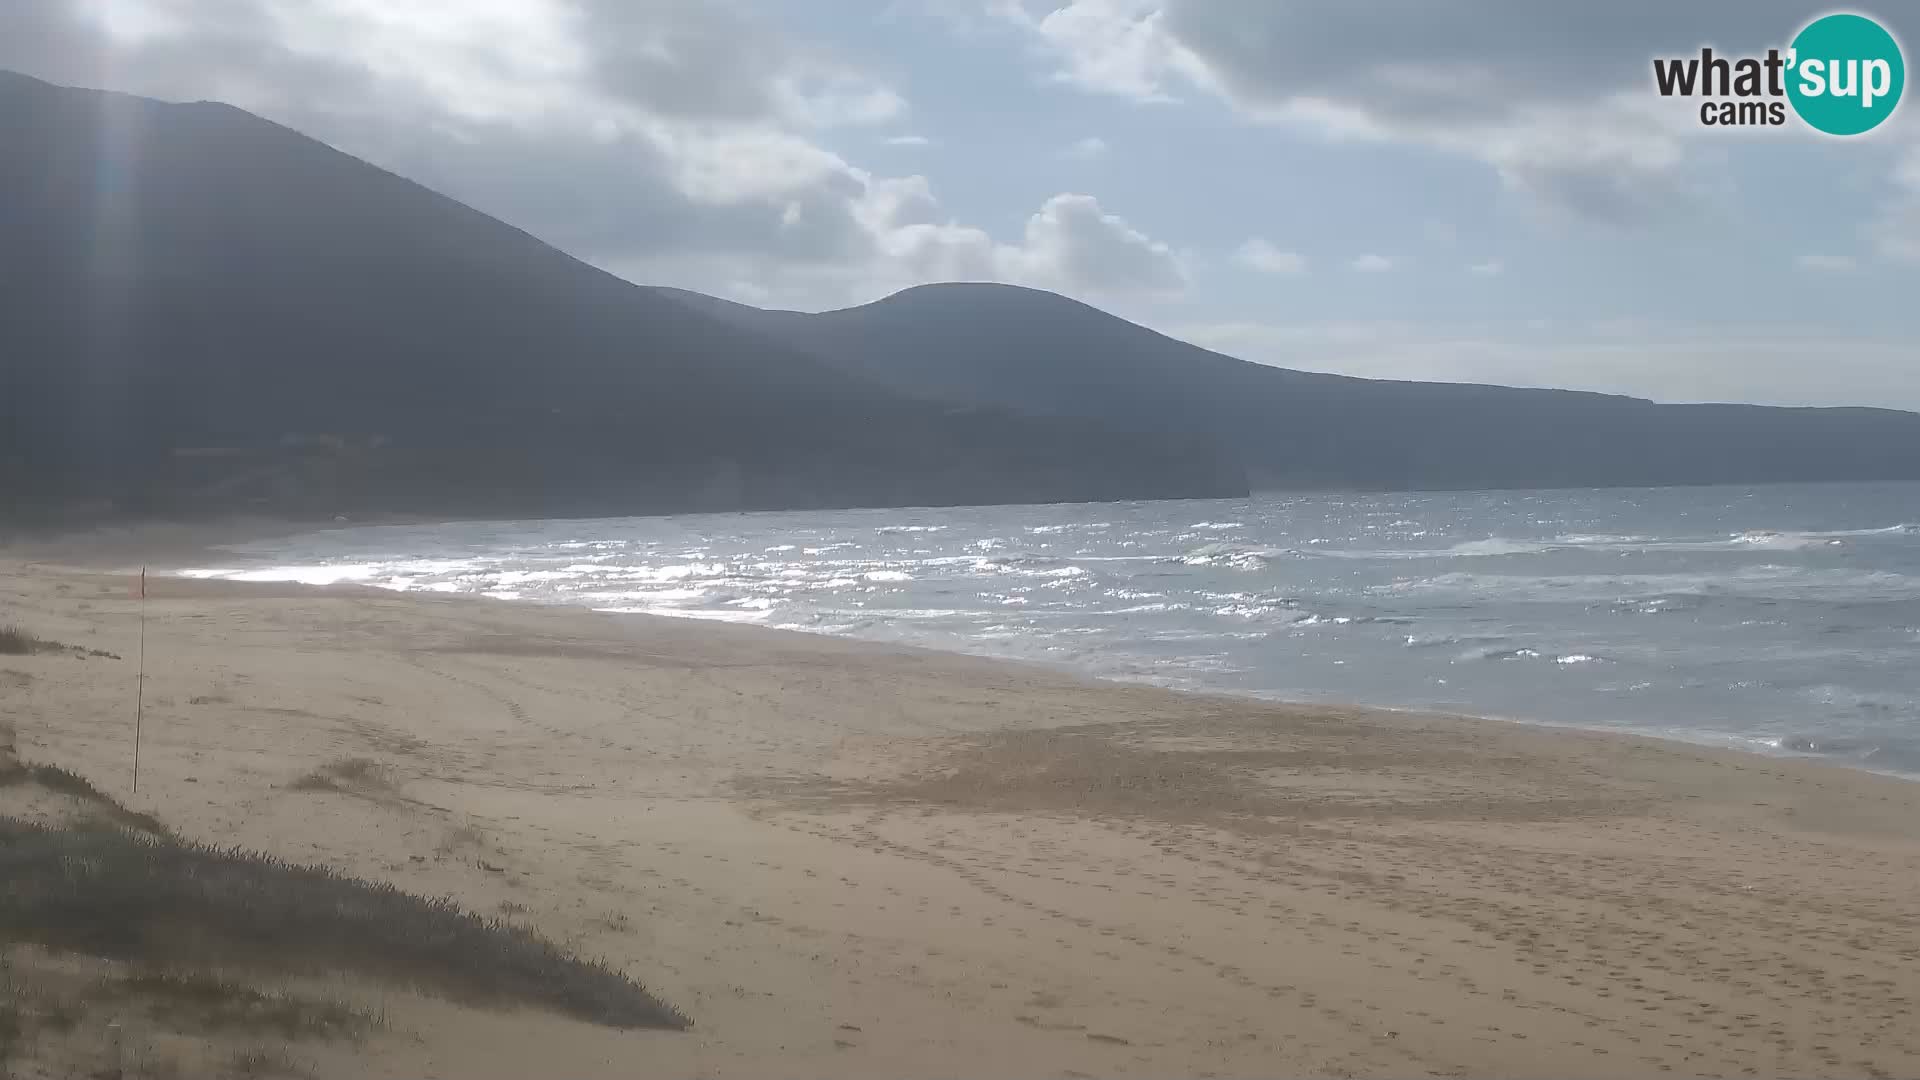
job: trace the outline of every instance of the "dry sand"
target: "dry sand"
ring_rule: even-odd
[[[450,1077],[1691,1076],[1920,1076],[1920,785],[1811,764],[1634,739],[1449,718],[1263,703],[1080,681],[1040,669],[765,630],[457,599],[158,579],[149,589],[144,774],[130,804],[189,836],[321,863],[522,922],[639,977],[695,1018],[690,1033],[609,1031],[533,1012],[489,1013],[396,992],[384,1000],[389,1026],[363,1045],[301,1044],[294,1055],[320,1076]],[[127,577],[0,561],[0,619],[109,656],[0,657],[0,708],[24,758],[66,766],[125,797],[137,639]]]

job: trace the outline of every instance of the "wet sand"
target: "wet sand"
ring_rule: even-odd
[[[137,623],[126,576],[0,560],[0,620],[99,653],[0,656],[0,710],[22,758],[66,766],[189,837],[325,864],[521,923],[638,976],[695,1019],[689,1033],[609,1031],[532,1012],[501,1014],[380,990],[389,1026],[362,1045],[299,1044],[293,1054],[318,1076],[1053,1077],[1082,1076],[1920,1076],[1920,785],[1825,766],[1639,739],[1361,709],[1294,707],[1093,682],[1019,665],[738,626],[584,612],[457,598],[157,578],[149,584],[143,772],[138,797],[127,796]],[[364,759],[331,789],[301,790],[298,777]]]

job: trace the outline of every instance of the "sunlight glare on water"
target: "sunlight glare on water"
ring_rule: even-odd
[[[1540,722],[1623,729],[1757,749],[1819,754],[1888,771],[1920,772],[1920,484],[1477,493],[1271,495],[1242,501],[831,511],[351,528],[231,548],[231,564],[190,569],[195,575],[437,591],[757,624],[1039,661],[1099,676],[1280,698],[1440,709]]]

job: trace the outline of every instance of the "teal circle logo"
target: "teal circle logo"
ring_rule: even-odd
[[[1831,135],[1850,136],[1870,131],[1887,119],[1898,105],[1904,86],[1904,61],[1896,39],[1876,21],[1857,14],[1842,13],[1823,16],[1804,27],[1790,45],[1787,95],[1796,113],[1812,128]]]

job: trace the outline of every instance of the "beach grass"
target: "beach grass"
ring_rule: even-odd
[[[603,964],[575,958],[528,929],[481,917],[446,899],[418,897],[393,887],[267,856],[103,827],[55,829],[0,819],[0,945],[30,944],[163,970],[215,967],[291,976],[348,972],[393,981],[470,1004],[535,1006],[588,1022],[619,1028],[685,1028],[689,1019],[634,980]]]
[[[118,826],[159,837],[166,837],[170,833],[159,820],[151,815],[129,809],[102,793],[87,778],[56,766],[17,762],[0,755],[0,788],[24,785],[34,785],[51,792],[72,797],[86,804],[96,817]],[[11,753],[11,727],[0,724],[0,751]],[[7,823],[0,818],[0,827]]]
[[[61,644],[38,637],[18,625],[0,625],[0,655],[27,655],[40,652],[59,651],[67,648]]]

